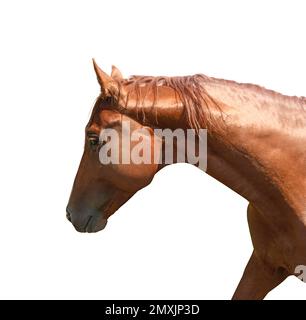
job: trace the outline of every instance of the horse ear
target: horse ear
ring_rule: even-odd
[[[105,96],[112,96],[118,94],[119,89],[113,78],[111,77],[102,70],[96,63],[94,59],[91,60],[93,60],[93,64],[97,79],[100,85],[102,94]]]
[[[112,65],[112,68],[111,77],[116,80],[122,80],[123,78],[122,74],[118,68],[116,66]]]

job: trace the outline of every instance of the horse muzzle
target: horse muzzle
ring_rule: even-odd
[[[91,233],[92,233],[100,231],[104,229],[107,223],[107,219],[105,219],[101,213],[97,214],[90,214],[85,217],[79,218],[81,217],[76,217],[76,216],[68,206],[66,209],[66,216],[68,220],[72,223],[75,229],[79,232],[86,233],[84,232]]]

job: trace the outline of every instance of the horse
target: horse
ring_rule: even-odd
[[[177,128],[198,130],[202,128],[207,128],[207,173],[248,200],[247,214],[253,251],[232,299],[262,299],[274,288],[284,281],[289,275],[296,275],[297,266],[306,266],[306,97],[287,96],[259,86],[214,78],[199,74],[191,76],[169,77],[134,76],[124,79],[119,69],[113,66],[110,76],[93,61],[94,68],[101,91],[95,103],[85,131],[85,147],[66,210],[67,217],[78,232],[96,232],[105,228],[108,218],[139,190],[148,185],[158,171],[168,164],[162,162],[115,164],[100,164],[98,153],[102,145],[99,137],[101,130],[111,128],[121,134],[120,143],[124,133],[122,127],[123,121],[129,121],[132,130],[147,129],[141,138],[148,143],[154,141],[161,149],[164,143],[154,132],[154,128]],[[131,142],[131,149],[135,142]]]

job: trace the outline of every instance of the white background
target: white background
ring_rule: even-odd
[[[96,234],[78,234],[65,218],[65,208],[82,152],[84,128],[99,90],[92,67],[91,58],[95,57],[105,71],[109,72],[112,64],[117,65],[126,76],[133,74],[160,75],[182,75],[198,73],[245,82],[257,83],[290,95],[306,95],[306,82],[305,1],[79,1],[0,1],[0,110],[1,150],[0,183],[1,192],[0,231],[0,298],[78,298],[125,299],[167,298],[230,299],[252,250],[246,219],[247,202],[229,189],[191,166],[177,165],[169,167],[158,174],[150,186],[138,193],[111,218],[105,230]],[[267,299],[306,299],[306,284],[291,276],[281,285],[269,294]]]

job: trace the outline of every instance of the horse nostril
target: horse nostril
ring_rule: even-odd
[[[66,217],[71,223],[71,215],[69,211],[68,212],[68,207],[66,210]]]

